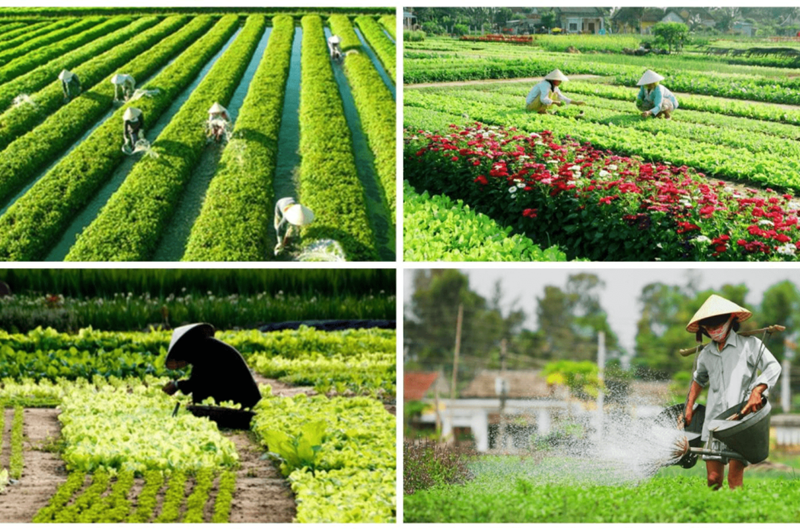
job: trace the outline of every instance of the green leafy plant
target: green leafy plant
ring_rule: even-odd
[[[395,44],[391,42],[383,32],[374,18],[367,16],[360,16],[355,19],[356,23],[362,31],[365,38],[377,55],[393,82],[396,80],[395,64],[396,60],[396,49]]]
[[[11,428],[11,442],[10,440],[11,450],[9,473],[10,477],[14,479],[19,480],[22,475],[24,464],[23,441],[24,409],[20,404],[14,407],[14,415]]]

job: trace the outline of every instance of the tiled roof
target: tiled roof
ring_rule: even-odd
[[[415,401],[423,399],[440,374],[437,372],[408,372],[404,374],[404,387],[403,391],[404,397],[404,401]]]

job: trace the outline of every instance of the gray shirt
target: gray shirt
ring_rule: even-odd
[[[741,336],[731,330],[723,350],[719,351],[717,343],[712,341],[698,354],[697,368],[692,378],[703,387],[709,386],[706,408],[706,418],[701,437],[703,441],[707,440],[709,423],[716,416],[740,402],[748,398],[752,389],[761,384],[767,385],[766,396],[777,381],[781,371],[780,364],[765,346],[758,367],[756,363],[762,343],[759,338]],[[758,370],[762,373],[747,387],[754,370]]]

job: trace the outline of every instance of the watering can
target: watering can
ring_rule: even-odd
[[[686,439],[686,450],[679,459],[670,464],[679,465],[685,469],[690,469],[697,463],[698,455],[687,450],[693,448],[699,448],[703,445],[701,439],[702,428],[705,420],[705,406],[701,404],[695,404],[693,411],[692,421],[688,424],[683,425],[683,429],[680,431]],[[683,416],[685,409],[685,404],[676,404],[661,412],[656,418],[656,423],[663,426],[675,426]]]

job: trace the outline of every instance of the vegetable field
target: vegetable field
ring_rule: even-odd
[[[176,399],[160,391],[165,382],[184,374],[164,368],[171,332],[104,332],[86,329],[72,335],[43,328],[19,335],[0,331],[0,429],[0,500],[1,522],[393,522],[395,515],[395,418],[384,405],[395,401],[395,334],[388,330],[356,330],[326,333],[303,327],[297,331],[262,333],[255,331],[222,331],[216,336],[239,350],[256,373],[263,397],[256,409],[251,432],[220,430],[215,423],[186,412],[186,397],[175,416]]]
[[[0,9],[0,261],[160,261],[395,260],[395,128],[394,41],[383,28],[393,22],[393,9],[314,10],[293,9],[240,12],[221,10],[143,10]],[[313,210],[316,218],[285,252],[275,257],[274,202],[287,195]],[[142,110],[146,144],[130,156],[123,152],[123,115],[130,106]],[[207,111],[215,101],[226,107],[232,123],[222,142],[212,141],[206,131]],[[136,79],[136,90],[127,102],[117,102],[111,78],[123,72]],[[79,76],[82,92],[68,102],[57,75],[67,69]],[[342,64],[331,62],[325,40],[332,30],[341,36],[346,56]]]
[[[729,60],[696,53],[667,56],[637,57],[616,53],[564,54],[556,44],[572,37],[537,38],[532,45],[433,39],[405,44],[405,131],[404,177],[416,193],[406,195],[410,215],[418,216],[420,197],[444,196],[490,218],[512,237],[524,237],[543,250],[555,245],[567,258],[616,261],[665,260],[794,261],[800,248],[800,198],[800,97],[799,70],[790,67],[760,66],[743,58]],[[661,83],[676,93],[680,105],[669,120],[642,118],[635,104],[638,77],[649,67],[667,78]],[[503,258],[492,258],[477,246],[470,251],[446,241],[443,229],[432,225],[424,231],[437,243],[419,251],[406,246],[406,260],[440,260],[456,249],[463,260],[554,259],[542,251],[525,256],[510,242]],[[556,67],[572,79],[559,87],[569,97],[586,103],[582,106],[563,106],[545,116],[524,111],[525,97],[533,85]],[[602,36],[581,36],[574,44],[590,52],[605,45]],[[482,228],[483,239],[494,240],[492,229]]]

